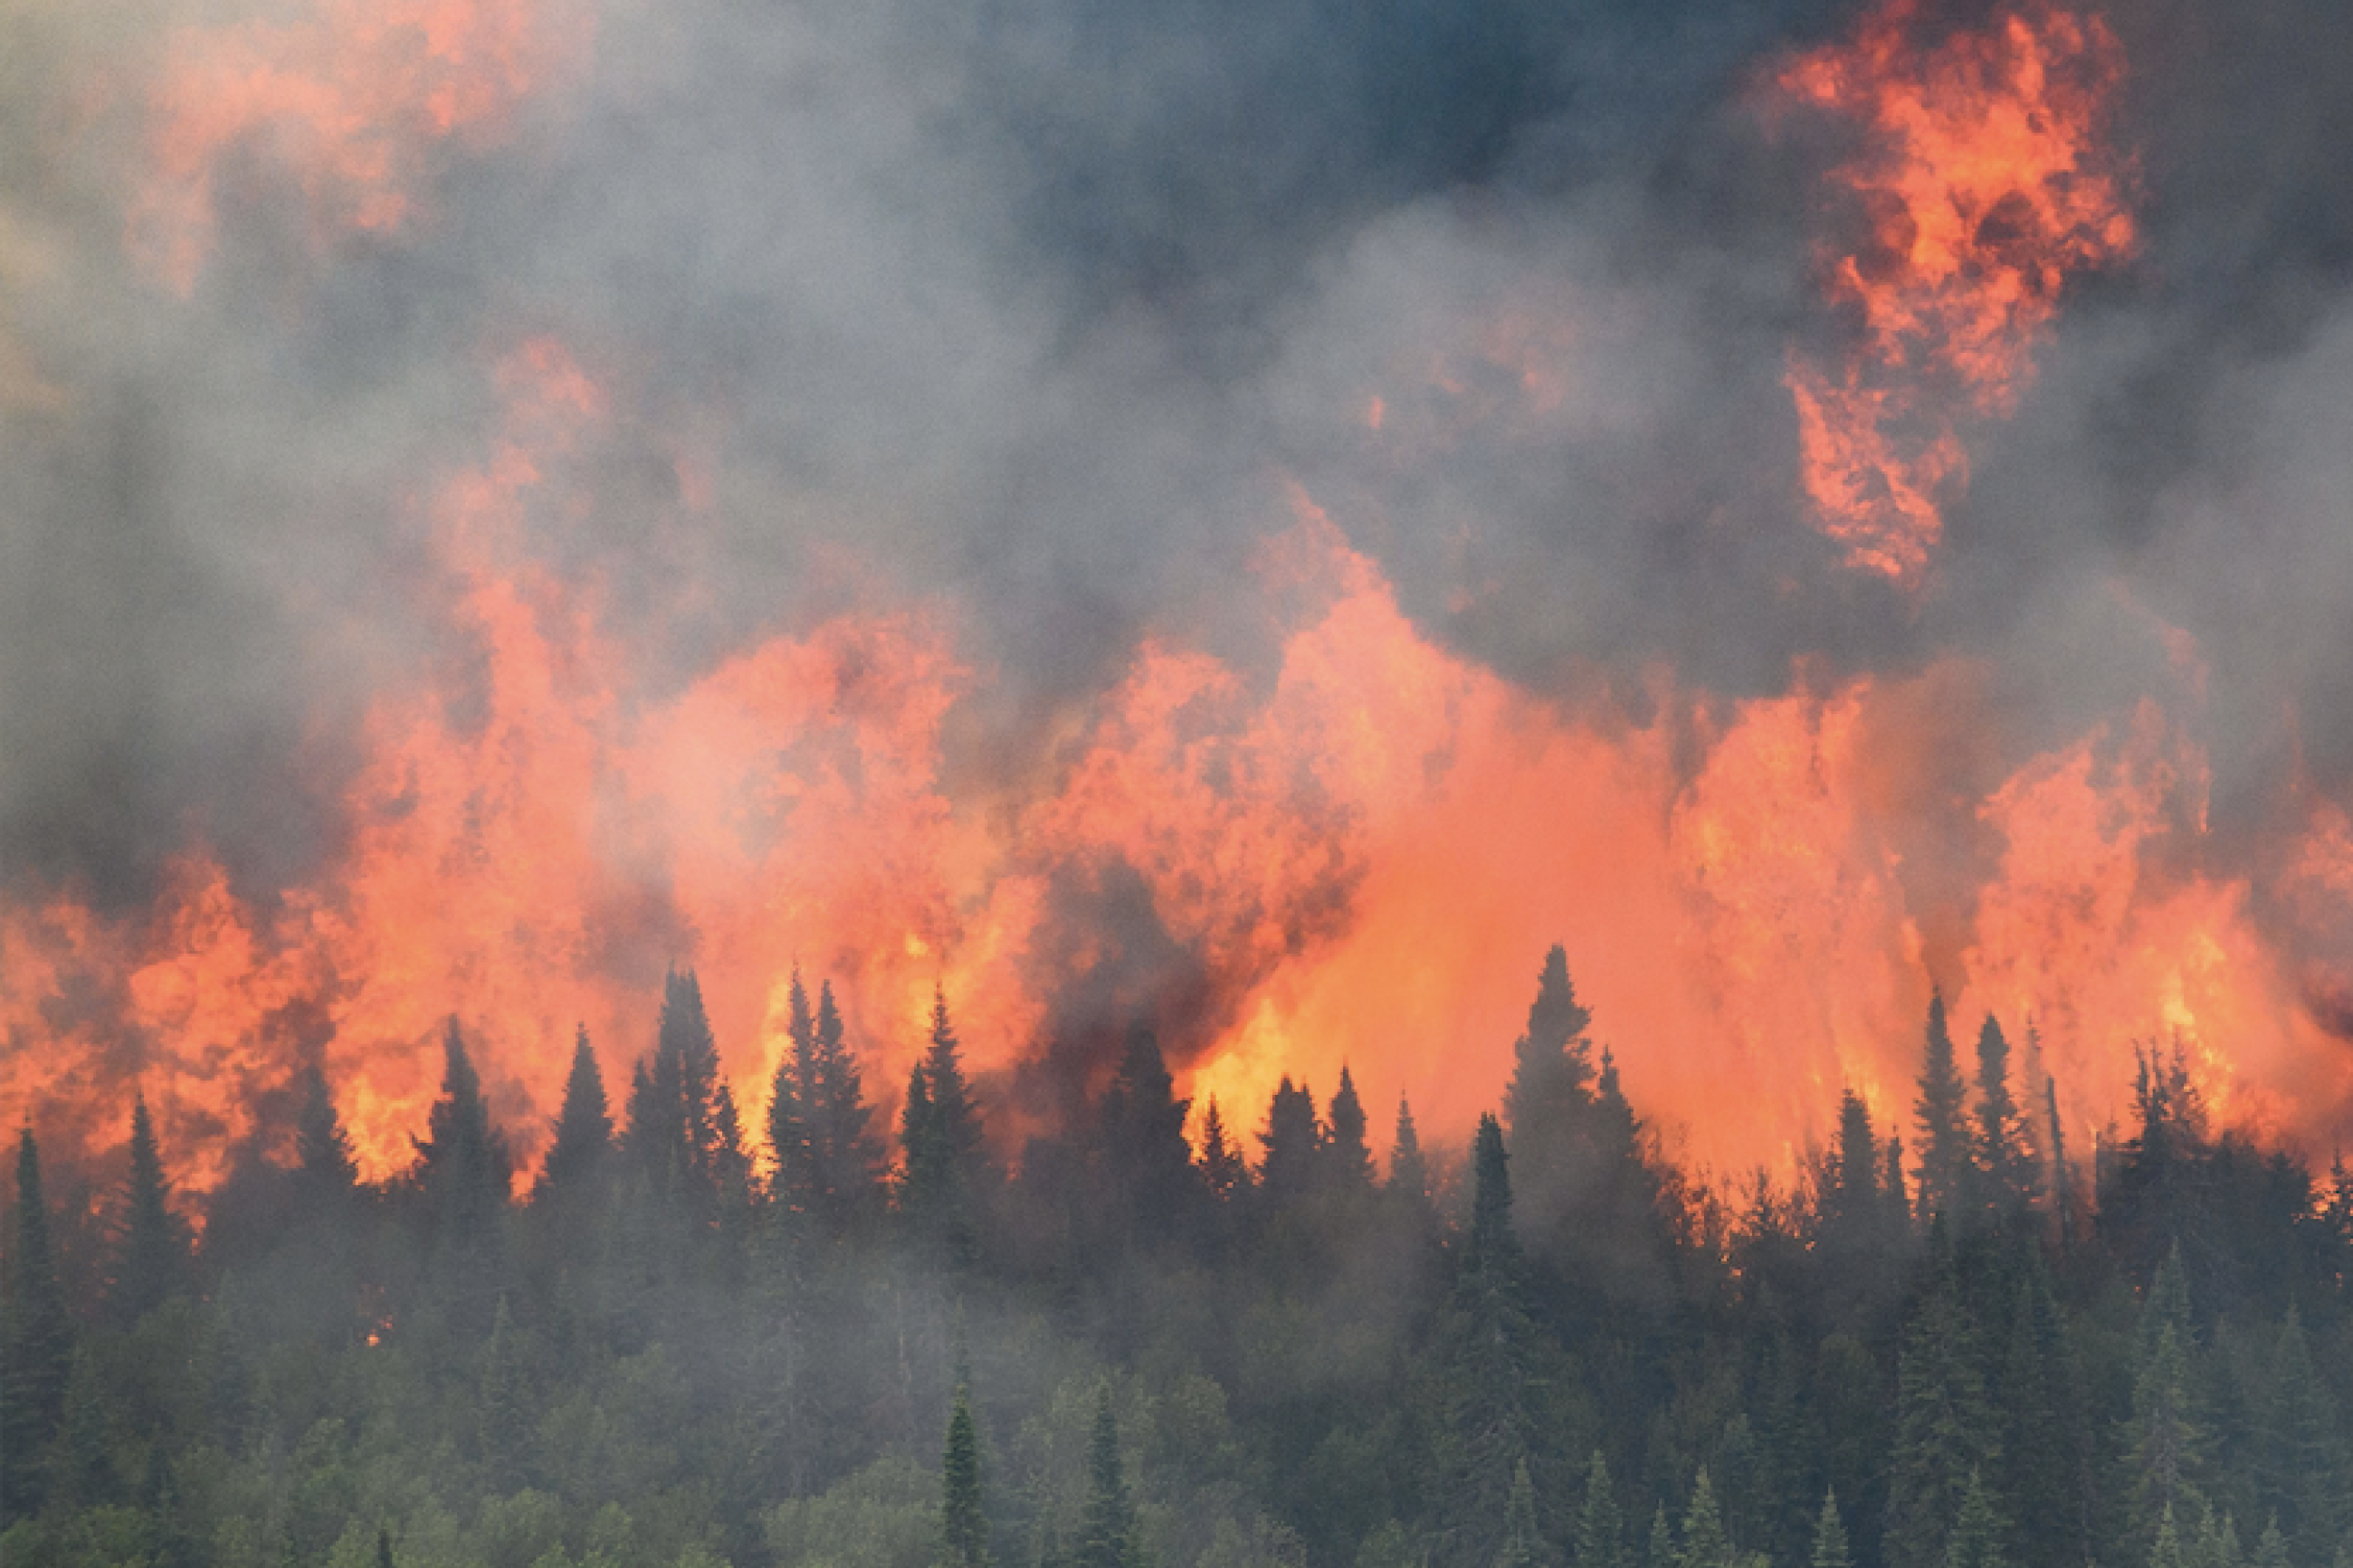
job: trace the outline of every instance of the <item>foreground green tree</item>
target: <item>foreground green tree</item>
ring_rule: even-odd
[[[1110,1385],[1106,1383],[1099,1393],[1089,1448],[1089,1491],[1071,1568],[1140,1568],[1141,1559],[1134,1535],[1134,1510],[1124,1477]]]
[[[942,1552],[944,1568],[985,1568],[988,1562],[987,1526],[983,1500],[976,1433],[966,1390],[959,1385],[954,1400],[947,1427],[943,1458]]]

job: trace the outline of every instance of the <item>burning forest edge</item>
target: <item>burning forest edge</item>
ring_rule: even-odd
[[[945,995],[937,992],[889,1154],[829,986],[790,986],[788,1039],[757,1132],[738,1109],[692,973],[665,980],[656,1047],[635,1067],[617,1118],[584,1030],[542,1164],[525,1197],[455,1020],[443,1036],[440,1089],[406,1172],[364,1183],[323,1074],[304,1074],[281,1163],[248,1152],[189,1220],[142,1100],[133,1107],[129,1174],[100,1202],[47,1195],[34,1129],[19,1134],[7,1261],[6,1546],[10,1562],[785,1564],[1526,1564],[1736,1568],[1753,1563],[2338,1565],[2353,1552],[2353,1456],[2342,1421],[2353,1357],[2353,1170],[2327,1173],[2212,1125],[2179,1049],[2139,1056],[2132,1122],[2094,1151],[2069,1150],[2050,1079],[2033,1082],[1989,1015],[1965,1052],[1932,997],[1907,1117],[1883,1125],[1851,1088],[1798,1183],[1715,1191],[1675,1169],[1629,1103],[1557,946],[1544,963],[1504,1094],[1458,1159],[1424,1145],[1403,1101],[1380,1168],[1369,1113],[1345,1066],[1326,1103],[1285,1078],[1249,1138],[1207,1104],[1198,1142],[1151,1029],[1132,1028],[1103,1089],[1008,1164],[987,1138]]]

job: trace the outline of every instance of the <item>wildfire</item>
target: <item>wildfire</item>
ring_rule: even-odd
[[[1785,379],[1799,413],[1802,484],[1820,527],[1853,567],[1916,581],[1942,534],[1938,498],[1967,479],[1959,417],[2007,416],[2032,374],[2032,352],[2048,332],[2067,276],[2126,258],[2137,243],[2122,158],[2101,140],[2108,102],[2124,69],[2116,39],[2099,21],[2040,2],[2001,7],[1981,26],[1936,34],[1915,0],[1887,0],[1846,44],[1804,53],[1772,79],[1776,110],[1802,106],[1854,122],[1862,145],[1830,176],[1855,206],[1865,237],[1823,256],[1831,297],[1855,322],[1853,340],[1835,367],[1793,350]]]
[[[1849,1082],[1891,1116],[1906,1102],[1932,974],[1957,1007],[2033,1026],[2073,1113],[2095,1122],[2116,1110],[2137,1043],[2180,1037],[2218,1109],[2286,1132],[2318,1133],[2348,1099],[2345,1059],[2253,921],[2250,884],[2191,872],[2205,829],[2196,748],[2155,711],[2024,763],[1967,807],[1992,846],[1956,891],[1908,866],[1901,825],[1948,811],[1918,715],[1965,704],[1977,676],[1964,664],[1726,705],[1656,677],[1652,720],[1557,708],[1430,641],[1402,614],[1382,573],[1303,492],[1261,555],[1260,593],[1281,653],[1258,673],[1167,641],[1146,644],[1032,798],[958,802],[942,784],[944,720],[975,679],[920,608],[853,615],[758,642],[668,696],[638,689],[634,651],[603,626],[598,589],[548,568],[543,539],[567,517],[573,457],[603,438],[608,395],[559,344],[534,342],[501,363],[508,414],[480,464],[447,477],[426,506],[450,630],[481,652],[480,689],[459,694],[427,672],[370,711],[338,857],[304,884],[247,900],[198,846],[143,917],[110,920],[67,892],[0,903],[0,1073],[9,1102],[102,1150],[122,1136],[111,1106],[142,1086],[192,1189],[213,1184],[261,1104],[311,1056],[322,1058],[371,1174],[399,1169],[434,1089],[441,1021],[460,1019],[500,1114],[528,1148],[557,1099],[575,1021],[585,1020],[615,1079],[646,1046],[661,969],[689,962],[702,972],[727,1068],[754,1107],[784,1045],[780,998],[793,969],[831,977],[881,1098],[919,1047],[933,984],[944,983],[976,1068],[1000,1073],[1057,1033],[1153,1018],[1197,1097],[1215,1094],[1245,1126],[1285,1072],[1328,1088],[1345,1062],[1374,1103],[1405,1092],[1433,1131],[1460,1133],[1500,1091],[1537,954],[1562,940],[1635,1103],[1708,1164],[1788,1171]]]
[[[306,16],[280,25],[251,20],[218,28],[181,28],[166,40],[164,68],[147,100],[147,167],[130,218],[132,248],[165,284],[185,296],[192,289],[214,245],[224,164],[239,151],[259,152],[290,177],[301,194],[314,242],[341,230],[393,232],[416,216],[433,143],[454,135],[495,140],[520,102],[553,75],[572,69],[591,37],[589,19],[553,0],[321,0]]]

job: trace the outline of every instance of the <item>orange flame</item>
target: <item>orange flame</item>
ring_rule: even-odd
[[[873,1092],[885,1101],[921,1041],[933,984],[944,983],[977,1070],[1000,1071],[1036,1048],[1093,976],[1158,962],[1109,1005],[1157,1018],[1189,1091],[1248,1126],[1282,1073],[1329,1089],[1345,1061],[1376,1106],[1405,1092],[1433,1132],[1459,1134],[1499,1096],[1543,948],[1561,940],[1636,1106],[1715,1168],[1792,1171],[1849,1083],[1889,1120],[1907,1107],[1932,974],[1964,1018],[1989,1007],[2020,1037],[2031,1019],[2073,1116],[2094,1124],[2119,1110],[2136,1044],[2181,1039],[2211,1103],[2232,1119],[2322,1142],[2353,1105],[2353,1060],[2257,920],[2252,881],[2205,874],[2204,766],[2191,741],[2154,707],[1969,788],[1936,763],[1927,716],[1964,706],[1981,673],[1958,663],[1725,705],[1655,674],[1645,721],[1604,705],[1566,711],[1429,640],[1402,612],[1383,574],[1303,492],[1259,565],[1277,658],[1258,674],[1167,641],[1146,645],[1034,793],[955,798],[943,780],[945,720],[972,679],[923,611],[853,615],[755,643],[673,692],[640,689],[638,653],[604,630],[596,586],[559,577],[534,541],[571,515],[574,458],[601,438],[608,395],[559,344],[531,342],[500,366],[508,411],[480,465],[447,478],[425,507],[452,627],[480,652],[479,678],[391,690],[369,712],[337,856],[304,885],[247,898],[201,847],[181,858],[152,911],[111,919],[68,893],[0,900],[0,1094],[90,1153],[120,1144],[132,1080],[144,1089],[185,1184],[206,1190],[302,1059],[322,1058],[370,1174],[399,1170],[437,1084],[440,1021],[459,1017],[501,1118],[529,1151],[558,1098],[575,1021],[586,1020],[614,1081],[649,1043],[656,982],[672,961],[700,968],[726,1068],[752,1113],[783,1047],[782,994],[794,967],[834,979]],[[2307,837],[2297,883],[2341,914],[2353,883],[2353,835],[2338,812]],[[1126,879],[1156,929],[1147,943],[1082,897]]]
[[[1859,340],[1834,372],[1793,351],[1786,379],[1799,415],[1802,483],[1821,531],[1841,546],[1848,564],[1903,581],[1917,580],[1942,532],[1937,497],[1967,478],[1956,416],[2007,416],[2032,375],[2032,350],[2048,333],[2066,275],[2125,258],[2137,243],[2121,159],[2100,140],[2108,100],[2124,69],[2117,44],[2103,24],[2037,0],[2003,7],[1982,27],[1928,40],[1918,0],[1888,0],[1845,45],[1810,51],[1786,65],[1770,85],[1780,101],[1826,111],[1860,124],[1865,145],[1830,177],[1856,200],[1870,232],[1863,245],[1828,258],[1831,297],[1860,318]]]
[[[129,235],[134,253],[175,292],[189,293],[214,244],[222,163],[242,147],[262,149],[291,175],[304,200],[315,240],[339,229],[392,232],[415,216],[431,144],[462,132],[480,141],[495,138],[516,106],[552,75],[570,68],[590,37],[590,17],[549,0],[320,0],[313,14],[280,26],[252,20],[222,28],[179,28],[166,41],[164,66],[148,102],[148,169],[132,204]]]

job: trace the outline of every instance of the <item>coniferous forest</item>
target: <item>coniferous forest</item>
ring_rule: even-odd
[[[1197,1144],[1153,1034],[1129,1033],[1113,1075],[1060,1128],[1010,1151],[986,1130],[944,996],[908,1083],[871,1083],[827,990],[793,989],[789,1046],[773,1083],[738,1102],[691,973],[666,982],[655,1047],[609,1095],[584,1037],[537,1175],[522,1189],[454,1023],[439,1096],[406,1175],[364,1183],[323,1077],[298,1083],[280,1158],[249,1153],[200,1205],[174,1194],[171,1158],[139,1105],[126,1163],[94,1207],[45,1196],[37,1127],[18,1138],[5,1259],[5,1563],[336,1568],[2345,1568],[2353,1563],[2353,1181],[2212,1125],[2178,1051],[2143,1054],[2128,1121],[2090,1150],[2066,1144],[2049,1083],[2027,1082],[2001,1027],[1927,1014],[1921,1071],[1900,1125],[1881,1125],[1852,1091],[1835,1108],[1835,1136],[1797,1184],[1708,1184],[1674,1167],[1627,1100],[1556,948],[1544,964],[1506,1093],[1460,1159],[1424,1152],[1409,1106],[1366,1106],[1352,1082],[1282,1085],[1267,1107],[1205,1107]]]

